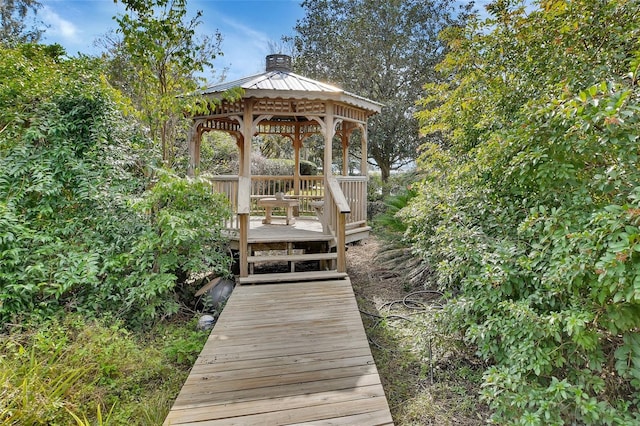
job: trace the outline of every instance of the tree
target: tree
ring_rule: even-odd
[[[434,67],[443,57],[445,46],[438,38],[438,33],[448,26],[458,24],[464,20],[466,14],[456,15],[453,1],[445,0],[441,2],[410,0],[379,1],[375,0],[306,0],[301,3],[307,15],[297,23],[294,41],[297,52],[295,67],[300,72],[318,79],[329,80],[349,91],[384,104],[383,113],[370,119],[369,142],[369,156],[380,169],[383,180],[387,181],[391,172],[415,161],[417,147],[425,140],[419,135],[419,126],[414,116],[416,100],[420,98],[422,86],[436,77]]]
[[[211,68],[213,59],[220,54],[221,35],[217,33],[213,36],[197,37],[196,28],[201,22],[202,12],[198,11],[194,17],[187,19],[186,0],[121,0],[126,6],[127,13],[116,18],[122,39],[111,38],[112,44],[111,54],[113,61],[116,80],[126,93],[131,96],[139,110],[142,120],[149,126],[150,136],[161,148],[163,162],[168,166],[172,166],[176,155],[176,143],[179,139],[180,124],[185,124],[183,114],[189,105],[194,106],[195,98],[187,95],[193,92],[204,79],[202,73]]]
[[[11,47],[21,43],[37,43],[45,29],[39,28],[42,23],[37,22],[34,17],[34,22],[32,28],[27,28],[26,21],[30,12],[36,14],[38,9],[42,6],[38,0],[3,0],[0,4],[0,45]]]

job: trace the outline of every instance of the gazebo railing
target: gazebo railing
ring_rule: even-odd
[[[251,185],[250,192],[251,202],[250,207],[252,215],[263,215],[263,210],[257,206],[257,200],[266,197],[273,197],[276,192],[282,192],[289,197],[296,197],[300,200],[299,215],[315,216],[315,210],[312,203],[324,199],[324,187],[323,176],[300,176],[300,186],[299,195],[295,195],[295,182],[293,176],[258,176],[251,176]],[[336,176],[335,179],[351,211],[344,216],[347,227],[365,226],[367,218],[367,178],[363,176]],[[233,214],[225,223],[226,228],[236,230],[240,228],[237,215],[238,197],[238,175],[218,175],[206,177],[211,183],[212,190],[226,195],[231,203]]]
[[[299,195],[295,195],[295,182],[293,176],[273,176],[255,175],[251,177],[251,214],[255,215],[263,213],[262,209],[257,206],[257,200],[261,198],[270,197],[274,197],[276,192],[283,192],[287,197],[298,198],[300,202],[299,215],[314,215],[315,211],[311,202],[322,200],[324,195],[323,176],[303,176],[299,177],[300,185]],[[216,175],[207,177],[214,191],[226,194],[232,204],[234,215],[237,211],[236,209],[237,201],[237,189],[238,175]],[[232,226],[232,228],[237,228],[237,226]]]
[[[216,175],[214,176],[207,176],[206,178],[211,184],[212,191],[219,193],[225,194],[229,200],[232,211],[232,215],[226,219],[224,226],[227,229],[234,230],[238,230],[240,226],[237,213],[238,213],[238,187],[239,177],[236,175]]]
[[[367,217],[367,176],[335,176],[341,188],[345,198],[349,205],[350,211],[346,218],[346,224],[353,227],[366,225]]]
[[[295,178],[292,176],[278,176],[254,175],[251,177],[252,183],[251,187],[252,209],[252,214],[258,214],[263,211],[256,205],[259,198],[272,197],[278,192],[283,192],[288,198],[297,198],[300,204],[299,209],[299,214],[303,216],[312,216],[316,213],[311,203],[323,199],[324,193],[323,180],[323,176],[299,176],[299,193],[295,194]]]

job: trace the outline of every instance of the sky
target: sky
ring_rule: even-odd
[[[226,80],[230,81],[265,71],[265,56],[271,54],[270,45],[282,46],[281,38],[285,35],[293,35],[296,21],[304,17],[304,12],[300,5],[300,0],[188,0],[188,18],[193,17],[199,9],[203,12],[199,29],[203,34],[214,35],[217,29],[222,35],[222,56],[215,59],[214,66],[217,71],[227,69]],[[117,24],[113,17],[124,12],[124,6],[111,0],[40,0],[43,6],[38,13],[38,19],[44,22],[48,27],[41,42],[49,44],[57,43],[63,46],[71,57],[81,53],[91,55],[99,55],[102,49],[95,46],[95,40],[117,28]]]

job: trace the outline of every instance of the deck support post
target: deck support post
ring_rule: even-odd
[[[346,224],[346,214],[339,211],[337,211],[338,224],[337,235],[337,272],[346,272],[346,234],[345,230]]]
[[[300,125],[296,123],[295,128],[295,133],[293,138],[294,158],[295,163],[294,168],[294,196],[297,198],[300,194],[300,154],[301,144]],[[295,206],[294,211],[294,216],[299,216],[299,208]]]
[[[242,125],[242,140],[238,188],[237,212],[239,217],[239,247],[240,277],[247,277],[249,268],[248,261],[249,249],[248,240],[250,224],[251,197],[251,162],[250,158],[251,150],[251,140],[254,133],[253,112],[253,104],[248,101],[241,121]]]
[[[248,277],[248,239],[249,219],[249,215],[245,214],[239,214],[239,247],[240,277]]]
[[[367,163],[368,157],[368,138],[367,125],[361,125],[362,138],[361,139],[361,160],[360,169],[362,176],[368,176],[368,161]]]
[[[241,277],[248,277],[248,254],[249,249],[248,238],[250,223],[250,201],[251,179],[250,177],[239,176],[238,187],[238,210],[239,232],[239,251],[240,273]]]

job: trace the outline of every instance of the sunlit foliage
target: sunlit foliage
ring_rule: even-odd
[[[438,68],[450,81],[443,85],[428,85],[420,117],[424,132],[445,134],[447,143],[423,145],[420,166],[426,177],[404,217],[409,226],[407,235],[418,253],[435,268],[439,285],[457,297],[448,307],[448,327],[463,329],[467,341],[491,366],[485,371],[482,395],[494,410],[493,421],[498,424],[638,424],[640,391],[640,183],[639,152],[640,90],[638,86],[640,25],[638,1],[557,1],[526,5],[502,0],[489,5],[490,18],[444,34],[451,51]]]

